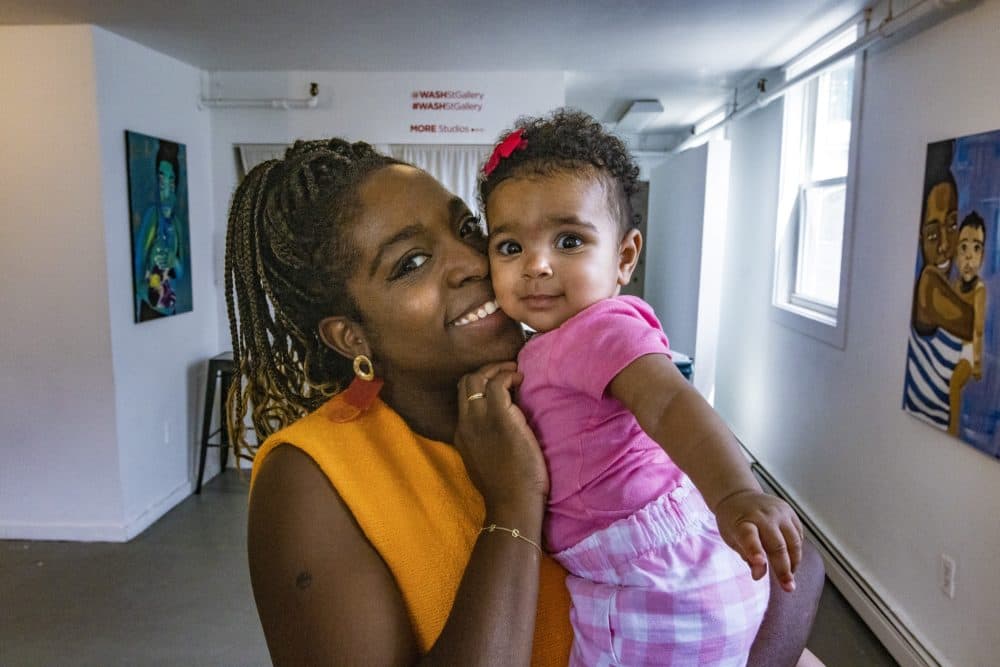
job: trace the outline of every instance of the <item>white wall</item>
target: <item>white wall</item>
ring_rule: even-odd
[[[878,592],[944,664],[996,665],[997,639],[992,627],[1000,601],[1000,581],[996,567],[1000,546],[1000,463],[902,413],[900,407],[926,146],[928,142],[1000,128],[997,103],[1000,73],[992,64],[1000,60],[1000,3],[990,1],[869,58],[861,133],[858,196],[850,284],[846,349],[840,350],[773,323],[770,308],[781,113],[779,102],[737,123],[731,130],[733,173],[720,350],[717,407],[760,460],[799,501]],[[958,560],[956,599],[945,598],[938,586],[939,557],[946,552]]]
[[[295,72],[218,72],[204,79],[203,90],[208,97],[232,99],[286,97],[296,99],[307,97],[310,81],[320,84],[319,107],[307,110],[239,109],[214,109],[212,113],[212,151],[215,218],[215,286],[221,293],[226,221],[230,201],[237,182],[237,164],[234,146],[241,143],[291,143],[298,139],[315,139],[335,136],[377,144],[400,143],[430,144],[435,143],[493,144],[500,131],[510,126],[519,115],[538,115],[565,104],[565,85],[563,72],[361,72],[303,71]],[[482,105],[481,110],[441,111],[412,110],[413,92],[423,90],[468,91],[481,93],[484,97],[467,101]],[[219,346],[228,349],[232,346],[223,302],[219,307]],[[472,128],[476,132],[416,132],[410,126],[431,124]]]
[[[0,131],[0,235],[0,302],[4,324],[0,386],[0,431],[5,435],[0,455],[0,537],[48,539],[129,540],[191,492],[206,359],[218,352],[217,293],[212,284],[212,226],[210,115],[197,109],[199,71],[101,29],[88,26],[0,28],[0,96],[4,101]],[[187,145],[194,312],[134,325],[124,133],[128,129],[174,140]]]
[[[707,184],[708,143],[672,157],[650,171],[649,218],[646,242],[646,259],[645,298],[654,308],[668,336],[672,348],[693,356],[696,342],[703,224],[705,211],[705,195]]]
[[[676,155],[671,155],[650,170],[650,217],[646,242],[647,264],[646,297],[658,314],[670,340],[671,347],[694,358],[694,385],[710,403],[714,403],[716,376],[717,346],[723,285],[722,279],[728,211],[730,176],[730,144],[724,138],[714,138],[700,146]]]
[[[714,139],[707,144],[708,149],[704,212],[701,239],[700,270],[698,297],[697,330],[694,351],[695,362],[693,384],[710,403],[714,404],[717,375],[717,353],[723,289],[721,269],[724,265],[725,246],[728,217],[731,147],[726,139]]]
[[[0,538],[61,536],[67,538],[110,537],[118,532],[123,514],[117,442],[101,185],[101,148],[96,107],[92,33],[88,26],[0,27],[0,197],[0,318],[3,322],[0,361]]]
[[[0,168],[3,219],[0,228],[0,290],[5,326],[0,387],[0,430],[6,439],[0,454],[0,537],[126,540],[138,533],[189,493],[195,469],[206,359],[230,345],[222,295],[221,269],[227,208],[236,180],[234,143],[289,141],[335,135],[378,143],[492,143],[497,133],[521,113],[541,113],[564,103],[563,73],[229,73],[210,79],[194,68],[96,27],[76,26],[0,28],[0,91],[4,100]],[[138,324],[133,323],[128,198],[124,137],[126,129],[183,143],[187,151],[194,312]],[[303,97],[311,81],[320,82],[322,103],[316,111],[210,111],[197,105],[199,95]],[[478,111],[418,112],[411,108],[413,90],[473,90],[482,93]],[[410,127],[433,121],[455,127],[463,117],[474,132],[429,134]],[[217,452],[212,451],[206,475],[217,471]]]
[[[99,28],[94,28],[94,60],[97,76],[97,97],[110,319],[120,465],[127,537],[135,535],[190,493],[196,463],[207,358],[218,354],[218,291],[212,277],[213,210],[211,155],[212,140],[209,112],[197,109],[201,71]],[[193,311],[184,314],[134,324],[128,192],[124,132],[128,130],[175,141],[186,146],[189,223],[191,248]],[[206,479],[217,470],[217,450],[210,450]]]

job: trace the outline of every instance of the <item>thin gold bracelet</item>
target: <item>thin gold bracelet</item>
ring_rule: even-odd
[[[480,533],[486,532],[491,533],[495,531],[503,531],[509,533],[512,537],[520,539],[528,543],[541,553],[542,553],[542,549],[536,542],[525,536],[517,529],[512,529],[499,526],[494,523],[481,528]]]

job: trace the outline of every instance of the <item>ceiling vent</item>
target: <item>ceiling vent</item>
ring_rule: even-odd
[[[628,133],[639,133],[652,121],[664,111],[664,107],[659,100],[650,99],[648,100],[634,100],[618,121],[616,127],[617,131]]]

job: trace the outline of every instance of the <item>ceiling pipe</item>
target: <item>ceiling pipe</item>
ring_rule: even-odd
[[[262,108],[286,110],[295,109],[313,109],[318,106],[319,84],[312,81],[310,85],[310,97],[306,98],[209,98],[201,97],[199,101],[199,108]]]
[[[692,135],[676,146],[670,152],[676,154],[696,145],[707,135],[733,121],[738,120],[766,106],[788,92],[790,88],[816,77],[845,59],[865,50],[886,39],[918,20],[952,7],[967,3],[969,0],[923,0],[895,16],[890,15],[876,28],[870,31],[851,44],[785,82],[770,92],[762,92],[746,105],[734,110],[716,123],[711,125]],[[864,11],[867,15],[872,9],[873,5]],[[818,43],[828,40],[832,33]],[[841,26],[838,31],[845,29]]]

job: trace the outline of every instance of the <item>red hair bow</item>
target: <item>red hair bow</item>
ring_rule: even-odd
[[[524,150],[527,146],[527,141],[522,137],[523,133],[523,128],[519,128],[511,133],[501,142],[495,147],[490,157],[482,169],[485,176],[489,176],[496,168],[499,164],[501,159],[510,157],[515,150]]]

